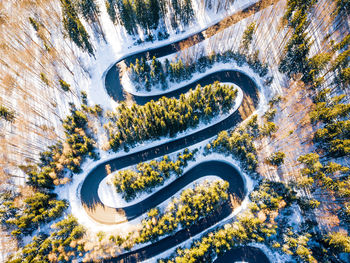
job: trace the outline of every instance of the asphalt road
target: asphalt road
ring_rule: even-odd
[[[200,84],[204,86],[215,81],[234,83],[240,87],[244,94],[243,102],[237,111],[221,122],[190,135],[134,153],[99,164],[88,174],[82,185],[80,193],[83,206],[90,217],[103,224],[114,224],[124,222],[136,217],[170,197],[189,183],[203,176],[210,175],[216,175],[230,183],[229,192],[243,198],[246,193],[243,180],[236,169],[227,163],[216,161],[203,162],[194,167],[165,188],[155,193],[147,199],[132,206],[124,208],[114,208],[105,206],[101,201],[98,195],[98,187],[102,180],[107,176],[106,165],[110,165],[112,172],[128,166],[153,159],[187,147],[211,137],[223,130],[227,130],[234,127],[251,114],[258,105],[259,99],[257,86],[251,78],[243,73],[233,70],[226,70],[207,75],[201,79],[176,91],[164,95],[168,97],[177,97]],[[165,238],[160,241],[136,250],[122,254],[116,257],[104,260],[104,262],[139,262],[152,257],[180,243],[205,230],[231,213],[232,207],[230,202],[226,202],[219,211],[214,211],[210,215],[191,227],[178,231],[173,235]],[[258,262],[264,263],[269,261],[261,250],[247,246],[233,249],[218,258],[216,263],[225,262],[234,262],[233,259],[244,260],[251,263]],[[170,54],[179,50],[183,42],[190,40],[195,44],[205,39],[202,31],[183,40],[161,47],[123,58],[127,61],[132,61],[137,57],[144,56],[150,58],[154,56],[158,57]],[[106,73],[105,86],[108,94],[117,101],[124,100],[126,93],[121,87],[118,68],[114,66]],[[138,97],[132,96],[136,103],[143,104],[151,100],[158,100],[161,96]],[[245,10],[247,12],[255,8],[258,4],[255,4]]]
[[[245,117],[251,115],[246,106],[248,103],[252,107],[251,112],[258,105],[258,91],[254,82],[245,74],[233,70],[231,71],[221,71],[206,77],[196,82],[200,84],[219,79],[220,81],[236,83],[242,89],[244,96],[240,107],[228,117],[220,122],[197,132],[175,140],[149,148],[139,152],[134,153],[107,161],[96,166],[86,177],[81,188],[81,199],[84,207],[89,216],[98,222],[105,224],[110,224],[121,223],[136,217],[140,214],[153,206],[144,203],[137,208],[133,206],[132,208],[121,208],[117,209],[106,206],[102,203],[98,195],[98,187],[102,180],[107,176],[106,165],[110,165],[111,171],[115,171],[125,167],[156,158],[184,148],[216,135],[221,131],[229,129],[241,122]],[[163,201],[171,196],[164,196]],[[156,199],[161,202],[161,197]],[[156,201],[151,205],[157,205]],[[197,84],[191,84],[190,86]],[[184,87],[186,90],[188,87]]]

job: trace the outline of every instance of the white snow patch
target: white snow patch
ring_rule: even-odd
[[[201,73],[197,72],[193,74],[191,79],[182,81],[178,83],[168,81],[168,88],[164,90],[158,86],[152,86],[152,91],[141,90],[137,90],[135,85],[134,85],[132,80],[129,78],[128,74],[124,74],[121,80],[122,85],[124,90],[133,95],[140,96],[144,97],[151,96],[165,95],[171,92],[182,88],[185,86],[193,83],[210,74],[227,70],[235,70],[239,72],[247,74],[248,76],[252,76],[252,74],[256,74],[248,65],[238,66],[236,62],[232,61],[227,63],[215,63],[212,67],[207,69],[205,72]],[[237,87],[239,87],[232,83],[225,83]]]
[[[109,231],[118,230],[123,232],[123,224],[112,226],[100,224],[90,219],[82,206],[80,198],[80,189],[83,182],[88,173],[97,165],[106,161],[119,157],[124,156],[150,148],[154,146],[166,143],[181,137],[190,133],[190,132],[179,134],[176,138],[163,138],[150,142],[145,142],[132,149],[128,152],[120,151],[116,153],[101,151],[100,152],[101,159],[97,161],[89,160],[85,161],[81,167],[84,172],[75,175],[71,184],[65,186],[57,187],[56,190],[60,198],[67,199],[70,201],[70,209],[74,216],[78,219],[79,223],[94,231]],[[270,95],[264,86],[260,77],[247,66],[242,68],[243,71],[251,77],[256,84],[259,90],[259,98],[260,102],[255,113],[259,114],[263,114],[268,107],[266,98]],[[217,136],[212,137],[193,146],[205,146],[208,142]],[[133,225],[132,221],[125,223],[126,224]],[[238,98],[241,92],[239,89]],[[197,158],[198,162],[201,158]]]

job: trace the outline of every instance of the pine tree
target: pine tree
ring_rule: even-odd
[[[79,47],[93,55],[94,53],[91,43],[89,41],[89,36],[87,32],[79,19],[78,15],[71,0],[60,0],[61,2],[62,7],[63,11],[63,22],[64,28],[66,31],[70,39]]]
[[[2,118],[7,121],[9,122],[13,122],[15,118],[15,112],[6,107],[2,105],[0,105],[0,118]]]
[[[288,42],[286,46],[286,53],[279,66],[279,70],[283,73],[287,73],[290,78],[294,74],[303,73],[307,72],[308,63],[308,59],[307,57],[309,53],[310,49],[310,39],[304,31],[304,25],[305,21],[298,26],[295,32],[291,38]]]
[[[106,5],[107,12],[111,19],[113,23],[116,23],[117,17],[117,16],[115,8],[116,4],[116,0],[106,0],[105,3],[105,7]]]
[[[148,10],[148,9],[144,1],[145,0],[135,0],[134,2],[134,6],[133,6],[138,24],[147,32],[149,28],[149,16],[150,10]]]
[[[133,35],[134,34],[136,33],[136,21],[134,13],[133,8],[129,0],[118,0],[118,7],[120,15],[120,21],[123,26],[124,26],[128,33]]]
[[[338,232],[332,232],[327,236],[326,240],[329,244],[335,251],[336,252],[341,252],[350,253],[350,238],[346,233]]]
[[[249,48],[249,46],[253,38],[253,35],[255,31],[256,24],[255,22],[251,22],[253,23],[249,24],[243,33],[241,47],[242,48],[244,52],[248,52]]]
[[[100,12],[98,7],[95,2],[95,0],[79,0],[78,5],[80,11],[84,18],[90,21],[95,22],[96,22],[98,14]]]
[[[150,20],[149,24],[151,29],[157,29],[159,24],[160,14],[160,4],[158,0],[149,0],[148,7],[149,11],[150,10],[149,14]]]
[[[179,1],[180,0],[171,0],[171,2],[174,12],[174,18],[176,21],[176,22],[180,20],[181,14],[181,7]]]
[[[183,0],[183,4],[181,12],[181,19],[184,25],[187,26],[193,17],[194,15],[191,0]]]

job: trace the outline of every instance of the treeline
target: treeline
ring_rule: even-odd
[[[160,263],[197,262],[213,262],[216,257],[235,247],[241,246],[253,242],[274,244],[276,248],[281,244],[276,243],[277,225],[275,218],[279,211],[291,205],[294,201],[294,194],[289,187],[285,187],[282,183],[268,182],[263,182],[260,186],[251,193],[252,202],[248,211],[239,216],[237,220],[203,236],[199,240],[195,240],[192,244],[190,248],[178,248],[174,254],[168,258],[159,260]],[[296,251],[296,256],[300,256],[300,259],[304,260],[312,256],[308,248],[301,243],[298,248],[304,247]],[[265,214],[265,217],[260,216]]]
[[[152,189],[158,186],[163,185],[166,180],[173,174],[180,176],[187,165],[189,161],[194,160],[197,149],[190,152],[187,148],[182,152],[177,154],[176,160],[172,161],[166,154],[159,162],[154,160],[147,163],[143,162],[139,163],[136,168],[136,171],[132,170],[126,170],[118,171],[115,175],[113,179],[113,183],[116,188],[117,192],[122,194],[123,198],[127,200],[131,200],[135,198],[138,193],[145,192],[151,192]]]
[[[168,136],[173,137],[176,133],[184,131],[189,128],[194,128],[202,121],[209,120],[215,116],[226,113],[231,109],[235,102],[234,102],[237,95],[237,90],[233,86],[225,85],[216,82],[202,88],[198,85],[196,89],[181,95],[179,99],[163,97],[156,102],[151,101],[142,106],[135,104],[128,108],[125,103],[121,103],[110,117],[110,122],[105,126],[108,131],[110,141],[109,141],[111,148],[115,151],[119,150],[121,146],[127,147],[129,145],[152,139],[156,139],[162,136]]]
[[[136,243],[144,243],[150,241],[157,241],[162,236],[174,233],[179,227],[186,228],[196,223],[200,219],[218,210],[224,202],[228,200],[228,194],[227,192],[229,185],[226,181],[218,180],[212,182],[206,181],[200,184],[198,184],[192,189],[187,189],[182,192],[179,198],[176,198],[171,201],[167,207],[166,211],[162,213],[158,208],[152,209],[147,213],[147,218],[142,221],[142,228],[139,237],[137,238]]]
[[[134,1],[126,0],[105,0],[107,11],[111,19],[114,23],[118,22],[119,24],[123,25],[128,33],[132,35],[138,34],[138,28],[141,28],[145,34],[148,34],[151,38],[151,31],[158,29],[160,24],[164,23],[166,14],[170,15],[172,28],[176,28],[181,24],[187,26],[190,22],[194,15],[191,0],[174,0],[170,1],[164,0],[138,0]],[[164,37],[162,33],[158,33],[158,38],[161,39]],[[162,24],[160,29],[164,30],[165,28]]]
[[[323,91],[319,92],[315,99],[316,103],[316,108],[309,114],[313,123],[320,122],[324,123],[324,127],[317,130],[314,137],[314,141],[332,157],[346,156],[350,156],[350,121],[348,117],[350,113],[350,103],[343,103],[346,97],[345,94],[329,98],[330,89],[324,89]]]
[[[258,57],[258,52],[256,52],[252,55],[248,55],[243,53],[235,52],[229,50],[222,53],[215,54],[215,53],[208,56],[203,56],[193,63],[184,63],[181,59],[170,61],[167,58],[162,64],[157,58],[153,57],[151,62],[147,62],[144,57],[135,60],[135,63],[131,63],[128,68],[128,73],[137,90],[144,90],[151,91],[152,86],[158,85],[164,90],[168,88],[168,82],[180,82],[192,78],[193,74],[197,72],[202,73],[207,69],[211,68],[216,63],[229,63],[233,61],[237,63],[240,66],[246,63],[251,69],[262,77],[268,73],[268,65],[261,62]]]
[[[66,118],[63,122],[63,126],[65,130],[66,140],[63,142],[61,141],[54,145],[49,147],[49,151],[42,152],[40,158],[40,163],[38,167],[32,167],[28,174],[28,184],[37,189],[53,189],[54,185],[64,184],[70,179],[66,177],[67,174],[79,173],[81,170],[80,166],[86,157],[97,159],[97,155],[94,151],[94,143],[95,143],[87,126],[88,119],[87,118],[87,114],[82,111],[77,110],[73,105],[71,111],[71,115]]]
[[[49,150],[40,154],[40,164],[21,167],[28,176],[26,183],[30,190],[31,195],[25,195],[11,191],[6,191],[0,195],[0,221],[3,227],[9,231],[20,240],[23,236],[31,234],[35,230],[39,229],[42,225],[60,217],[69,204],[64,200],[58,200],[56,195],[49,192],[57,185],[63,184],[69,181],[69,176],[80,171],[81,162],[87,157],[98,158],[94,151],[94,142],[91,134],[87,126],[87,112],[97,114],[99,107],[93,107],[83,106],[84,111],[79,111],[71,104],[71,114],[62,122],[65,129],[66,140],[49,147]],[[86,102],[83,95],[83,104]]]
[[[36,236],[33,239],[30,243],[26,245],[17,253],[9,258],[6,262],[9,263],[34,262],[69,262],[74,259],[78,258],[80,253],[85,252],[84,247],[84,243],[82,239],[85,233],[84,228],[78,224],[77,220],[72,216],[68,216],[68,218],[64,219],[53,225],[53,230],[50,235],[44,233],[40,233]]]

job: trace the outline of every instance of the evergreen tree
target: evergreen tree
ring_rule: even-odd
[[[334,251],[340,253],[338,252],[350,253],[350,238],[346,233],[338,232],[332,232],[327,236],[326,240],[330,246],[334,249]]]
[[[192,20],[194,15],[192,5],[191,0],[183,0],[183,4],[181,10],[181,17],[182,23],[186,26],[188,25],[191,20]]]
[[[132,5],[131,4],[129,0],[118,0],[118,8],[120,15],[120,21],[123,26],[124,26],[128,33],[133,35],[134,34],[136,33],[136,20]]]
[[[89,40],[89,36],[86,30],[82,24],[71,0],[60,0],[61,2],[62,7],[63,11],[63,22],[64,28],[66,31],[70,39],[79,47],[93,55],[94,53],[92,46]]]
[[[150,10],[147,9],[147,6],[144,0],[134,0],[134,4],[133,8],[134,8],[137,21],[138,24],[147,32],[149,28],[149,16]]]
[[[13,111],[6,107],[2,105],[0,105],[0,118],[2,118],[7,121],[9,122],[13,122],[15,118],[15,111]]]
[[[174,12],[173,14],[174,18],[176,21],[177,23],[180,19],[181,15],[181,7],[179,1],[181,0],[171,0],[171,2]]]
[[[243,52],[248,52],[250,44],[253,38],[253,35],[255,31],[256,24],[255,22],[251,22],[253,23],[249,24],[243,33],[241,47],[243,50]]]
[[[30,17],[29,16],[29,21],[36,32],[37,30],[38,32],[40,25],[34,18]]]
[[[116,0],[106,0],[105,3],[108,15],[109,15],[113,23],[116,23],[117,17],[116,11],[115,8],[116,4]]]
[[[284,57],[280,62],[279,69],[282,73],[286,73],[290,78],[294,74],[303,73],[307,72],[308,60],[307,56],[308,56],[310,49],[310,39],[304,31],[304,26],[305,20],[296,28],[295,32],[285,47],[286,53]]]
[[[79,0],[78,3],[78,7],[81,13],[85,19],[94,22],[96,22],[99,12],[100,12],[98,7],[95,2],[95,0]]]
[[[336,10],[336,14],[338,14],[342,12],[345,12],[348,16],[350,13],[350,0],[336,0],[337,9]]]
[[[159,24],[160,14],[160,1],[158,0],[149,0],[148,6],[149,12],[149,16],[150,20],[149,24],[151,29],[157,29]]]

